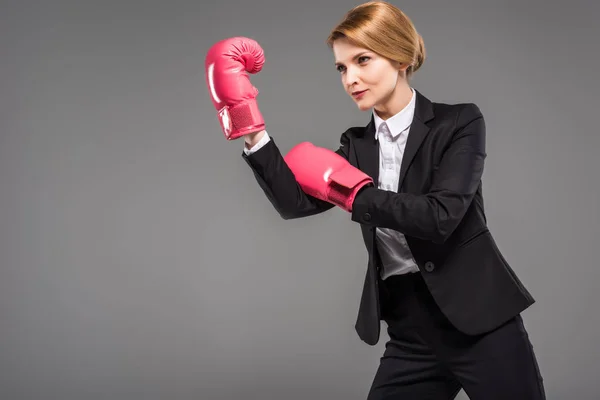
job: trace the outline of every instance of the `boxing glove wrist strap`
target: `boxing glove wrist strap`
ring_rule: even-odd
[[[352,206],[356,196],[361,189],[365,186],[371,183],[369,180],[365,180],[353,187],[348,187],[334,183],[331,184],[330,189],[328,193],[328,200],[332,203],[340,207],[349,212],[353,211],[352,210]]]
[[[249,99],[232,107],[226,106],[219,110],[218,115],[225,136],[229,141],[250,133],[260,131],[265,129],[264,120],[258,106],[257,101],[253,99]]]

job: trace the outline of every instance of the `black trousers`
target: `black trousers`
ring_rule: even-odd
[[[368,395],[368,400],[441,400],[454,399],[462,387],[471,400],[545,400],[543,380],[527,333],[520,314],[495,330],[482,335],[470,336],[456,330],[442,313],[430,294],[420,273],[389,277],[382,282],[389,293],[389,300],[382,305],[389,338]]]

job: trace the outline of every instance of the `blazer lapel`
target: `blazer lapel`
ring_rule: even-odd
[[[375,125],[373,116],[371,116],[371,121],[364,129],[363,135],[357,138],[357,142],[356,151],[358,166],[363,172],[372,177],[376,187],[378,185],[379,165],[379,148],[378,143],[375,139]]]
[[[408,170],[413,160],[425,137],[426,137],[430,130],[430,128],[425,124],[434,117],[432,102],[415,90],[416,98],[415,111],[413,120],[409,132],[407,141],[402,159],[401,167],[398,185],[398,192],[400,192]]]
[[[398,187],[400,192],[405,177],[414,158],[424,139],[431,129],[425,124],[434,117],[432,102],[415,90],[416,96],[415,112],[409,133],[402,161]],[[356,150],[358,166],[361,170],[371,176],[376,186],[378,185],[379,165],[379,144],[375,139],[375,125],[373,115],[370,122],[364,129],[362,136],[357,138],[357,143]]]

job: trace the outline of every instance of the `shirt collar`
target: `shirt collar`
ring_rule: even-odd
[[[394,138],[399,135],[411,125],[413,119],[415,107],[416,97],[414,89],[411,87],[412,97],[409,103],[399,112],[385,121],[378,116],[374,109],[372,110],[375,126],[375,139],[378,140],[380,131],[379,128],[385,122],[389,129],[391,134]]]

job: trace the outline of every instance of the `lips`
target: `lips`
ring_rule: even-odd
[[[361,90],[363,91],[358,91],[352,92],[352,95],[353,99],[357,101],[362,98],[364,94],[365,94],[367,90]]]

